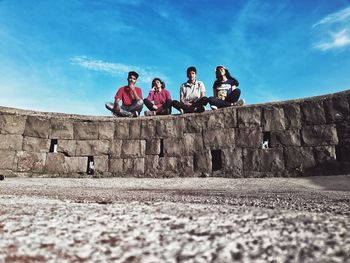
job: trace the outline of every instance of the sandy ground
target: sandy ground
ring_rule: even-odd
[[[298,178],[262,178],[258,179],[192,178],[154,179],[120,178],[99,179],[83,178],[79,179],[53,178],[7,178],[0,182],[0,262],[233,262],[350,262],[350,175],[338,176]]]

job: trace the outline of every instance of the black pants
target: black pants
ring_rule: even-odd
[[[195,112],[198,113],[206,111],[204,107],[207,105],[208,101],[208,99],[207,97],[203,97],[195,101],[190,105],[187,105],[179,101],[173,99],[172,106],[179,111],[183,110],[184,113],[191,113]]]
[[[144,103],[149,110],[152,111],[156,111],[156,114],[159,115],[166,115],[171,114],[171,108],[172,100],[167,100],[156,110],[153,108],[154,104],[149,100],[148,99],[144,99]]]
[[[213,105],[219,107],[217,108],[222,108],[232,106],[232,102],[233,103],[237,102],[239,98],[241,93],[240,89],[236,88],[224,99],[226,100],[222,100],[216,97],[209,97],[208,101],[210,105]]]

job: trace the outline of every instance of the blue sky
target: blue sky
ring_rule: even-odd
[[[248,104],[299,98],[336,92],[350,88],[350,0],[270,0],[219,0],[213,1],[125,0],[0,0],[0,105],[25,109],[94,115],[109,115],[103,104],[112,100],[117,89],[125,84],[128,70],[136,70],[141,74],[138,83],[146,97],[150,88],[151,78],[162,77],[175,100],[179,98],[179,85],[186,80],[186,67],[193,65],[197,67],[199,79],[205,83],[208,97],[212,95],[212,85],[215,78],[214,70],[216,65],[225,65],[239,81],[242,94]]]

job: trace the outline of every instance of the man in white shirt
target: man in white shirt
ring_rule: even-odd
[[[180,101],[174,100],[173,99],[172,106],[175,108],[181,113],[205,112],[205,106],[208,102],[208,98],[205,95],[205,87],[203,82],[196,79],[197,72],[196,67],[192,66],[187,69],[187,73],[188,81],[184,83],[180,86]]]

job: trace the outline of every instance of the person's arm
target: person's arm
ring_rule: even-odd
[[[135,85],[131,85],[129,86],[134,95],[136,100],[142,100],[142,93],[140,94],[139,95],[136,89]]]
[[[203,82],[199,82],[200,88],[200,98],[201,98],[205,96],[205,92],[206,92],[205,86]]]
[[[184,88],[186,88],[182,85],[180,88],[180,101],[186,105],[190,106],[192,103],[191,101],[188,101],[185,99]]]
[[[213,87],[213,96],[216,97],[217,97],[217,91],[216,82],[214,82]]]
[[[114,109],[118,111],[120,111],[120,107],[119,103],[120,99],[115,99],[114,104]]]

